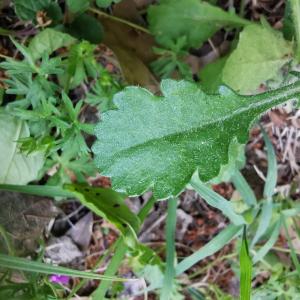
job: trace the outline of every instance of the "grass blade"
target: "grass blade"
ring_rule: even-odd
[[[174,264],[175,262],[175,255],[176,251],[175,246],[175,240],[176,222],[177,198],[169,198],[168,201],[168,206],[166,226],[166,268],[163,286],[161,292],[160,300],[172,300],[173,282],[174,282],[175,272]]]
[[[100,280],[116,281],[123,282],[128,281],[128,279],[108,276],[100,275],[95,273],[89,272],[79,271],[63,267],[56,266],[36,261],[32,261],[24,258],[10,256],[4,254],[0,254],[0,265],[2,268],[13,269],[22,271],[47,274],[51,274],[68,275],[68,276],[84,278]],[[132,280],[137,280],[135,279],[129,279]]]
[[[65,190],[62,188],[58,186],[37,185],[16,185],[4,184],[0,184],[0,190],[15,192],[17,192],[34,195],[40,196],[53,197],[74,197],[74,194],[70,192]]]
[[[199,262],[201,260],[215,253],[225,246],[228,243],[237,235],[238,235],[242,228],[242,226],[238,226],[231,224],[230,224],[222,231],[208,243],[200,249],[180,262],[175,269],[176,271],[176,275],[179,275],[183,273],[195,264]]]
[[[255,244],[256,244],[266,231],[268,228],[270,224],[272,216],[273,209],[273,205],[272,198],[268,200],[267,200],[263,203],[260,220],[257,230],[254,237],[253,237],[250,248],[253,248]]]
[[[242,216],[235,213],[234,209],[230,201],[227,200],[220,195],[215,192],[210,188],[208,187],[198,179],[194,176],[191,181],[190,183],[192,186],[199,194],[209,205],[218,209],[222,211],[223,214],[229,218],[232,223],[238,226],[246,223],[243,217]]]
[[[273,246],[277,240],[279,235],[281,224],[281,217],[275,224],[271,235],[269,239],[264,245],[264,246],[260,248],[253,258],[253,264],[255,264],[259,261],[263,259],[263,258],[269,251]]]
[[[250,300],[251,294],[251,290],[252,270],[252,263],[251,258],[249,254],[249,252],[246,233],[246,226],[244,226],[242,242],[242,245],[240,251],[240,299],[245,300]]]
[[[261,126],[261,129],[266,146],[267,150],[268,169],[267,173],[266,182],[264,188],[264,197],[267,199],[271,199],[274,194],[277,182],[277,161],[273,145],[272,144],[269,137],[266,133],[264,129]]]
[[[257,204],[257,201],[255,195],[253,191],[243,176],[240,171],[237,170],[232,178],[231,178],[233,183],[240,194],[246,203],[249,207],[258,205]]]

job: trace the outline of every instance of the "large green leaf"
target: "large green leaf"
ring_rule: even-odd
[[[148,19],[151,31],[155,36],[158,42],[165,46],[169,45],[170,41],[174,41],[183,36],[187,36],[187,45],[189,46],[198,47],[209,38],[217,31],[221,28],[228,25],[237,26],[241,26],[249,24],[250,22],[237,16],[237,15],[226,12],[219,8],[209,4],[209,3],[197,0],[162,0],[159,5],[151,6],[148,11]]]
[[[74,184],[72,185],[66,185],[66,189],[74,193],[74,194],[80,201],[84,205],[89,208],[93,212],[109,221],[117,227],[124,236],[129,245],[133,245],[135,242],[135,236],[139,228],[140,224],[139,218],[133,213],[130,210],[124,201],[126,197],[125,195],[116,192],[110,189],[98,188],[93,188],[86,185]]]
[[[47,28],[35,36],[30,42],[29,46],[29,50],[33,58],[36,60],[40,58],[45,54],[49,55],[54,51],[62,47],[67,47],[75,43],[76,39],[69,35],[50,28]]]
[[[151,188],[156,198],[161,199],[176,195],[182,191],[196,170],[199,170],[201,181],[208,181],[217,175],[221,165],[225,165],[228,161],[228,151],[231,141],[235,139],[240,143],[245,143],[248,138],[248,130],[254,120],[264,112],[272,107],[297,96],[300,90],[300,82],[288,86],[271,92],[253,96],[239,96],[229,89],[222,87],[219,95],[208,95],[202,92],[196,84],[185,81],[163,80],[161,86],[163,97],[156,96],[145,89],[137,87],[128,87],[122,92],[116,95],[114,99],[117,110],[109,111],[104,114],[102,120],[96,127],[96,134],[99,140],[94,144],[95,163],[104,174],[112,178],[113,188],[129,195],[139,195]]]
[[[26,123],[3,112],[0,112],[0,160],[1,164],[0,173],[0,184],[26,184],[31,181],[36,179],[39,171],[43,165],[44,161],[44,156],[40,153],[25,154],[20,152],[17,141],[22,138],[25,138],[29,136],[29,130]]]
[[[274,30],[266,26],[251,25],[246,27],[240,35],[240,39],[237,47],[227,60],[223,72],[223,82],[235,90],[240,93],[248,93],[258,88],[260,84],[267,80],[274,78],[277,74],[281,67],[291,59],[292,51],[292,44],[284,39],[281,33]]]

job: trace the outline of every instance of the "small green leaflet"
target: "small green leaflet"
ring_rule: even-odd
[[[46,28],[46,29],[37,34],[30,42],[28,47],[31,54],[34,60],[40,59],[43,55],[47,54],[49,55],[54,51],[62,47],[67,47],[75,43],[76,39],[69,35],[50,28]]]
[[[126,241],[130,246],[134,245],[136,240],[136,234],[139,228],[140,224],[139,218],[133,213],[130,210],[126,205],[124,201],[126,196],[118,193],[110,189],[90,187],[86,185],[76,184],[71,185],[65,185],[65,189],[73,193],[79,199],[81,203],[87,207],[92,211],[110,222],[116,226],[124,236]]]
[[[198,170],[200,179],[205,182],[215,177],[220,170],[220,166],[228,164],[228,148],[233,139],[242,144],[248,140],[248,130],[252,123],[263,113],[272,107],[298,96],[300,89],[300,82],[263,94],[252,96],[239,96],[229,89],[224,87],[220,88],[220,95],[206,95],[196,84],[185,81],[164,80],[161,84],[162,96],[156,96],[145,89],[137,87],[128,87],[114,97],[114,103],[118,109],[104,113],[102,120],[96,127],[95,133],[98,139],[93,148],[96,165],[103,174],[112,178],[112,185],[115,190],[124,192],[129,195],[139,195],[149,189],[153,190],[154,195],[158,200],[178,195],[190,180],[195,171]]]
[[[206,2],[197,0],[162,0],[159,5],[151,6],[148,10],[148,19],[150,26],[150,30],[156,38],[159,43],[168,47],[173,40],[173,42],[180,37],[185,36],[187,37],[187,46],[192,47],[198,47],[209,38],[217,31],[224,26],[235,26],[239,27],[252,23],[233,14],[231,14],[221,9]]]
[[[261,26],[257,25],[251,25],[246,27],[240,35],[238,46],[232,53],[227,60],[224,68],[222,78],[224,83],[239,93],[243,94],[255,91],[261,83],[275,77],[282,66],[290,60],[293,52],[292,43],[285,40],[280,32],[274,30],[266,25]]]

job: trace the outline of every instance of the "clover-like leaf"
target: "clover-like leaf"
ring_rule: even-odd
[[[217,175],[221,165],[228,163],[228,151],[231,141],[235,139],[240,143],[245,143],[248,138],[248,130],[254,120],[264,112],[272,107],[297,96],[300,90],[300,82],[271,92],[253,96],[240,96],[225,87],[220,88],[220,95],[207,95],[194,83],[184,81],[164,80],[161,84],[162,96],[156,96],[143,88],[135,87],[126,87],[123,92],[117,94],[114,99],[117,109],[104,113],[102,121],[96,127],[96,134],[98,139],[93,148],[95,155],[95,163],[103,174],[112,178],[113,188],[119,191],[123,191],[130,195],[139,195],[151,188],[156,198],[162,199],[179,194],[190,180],[194,172],[198,169],[201,180],[208,181]]]

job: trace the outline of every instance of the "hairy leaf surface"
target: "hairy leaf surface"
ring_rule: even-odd
[[[223,70],[223,82],[239,93],[248,93],[258,88],[260,84],[267,80],[274,78],[277,74],[281,67],[291,59],[291,55],[293,51],[291,43],[283,39],[282,34],[266,26],[251,25],[246,27],[240,35],[240,39],[237,47],[226,61],[226,64]]]
[[[194,83],[185,81],[163,80],[161,86],[163,97],[156,96],[143,88],[135,87],[128,87],[114,97],[114,103],[118,109],[106,112],[103,116],[103,120],[96,126],[96,134],[98,139],[93,148],[96,164],[103,174],[112,178],[113,189],[125,192],[129,195],[138,195],[151,188],[155,197],[161,199],[176,195],[181,192],[196,170],[198,170],[201,181],[208,181],[217,175],[221,165],[225,165],[228,161],[228,151],[230,143],[234,139],[240,143],[245,143],[248,138],[248,130],[254,120],[265,111],[276,105],[296,96],[300,88],[300,82],[265,94],[253,96],[240,96],[225,87],[220,88],[220,95],[207,95]]]
[[[191,47],[198,47],[209,38],[218,30],[223,27],[228,25],[235,26],[241,26],[249,24],[250,22],[235,15],[227,12],[206,2],[197,0],[162,0],[159,5],[151,6],[148,11],[148,20],[150,24],[150,30],[155,36],[158,42],[165,46],[169,45],[170,41],[174,41],[180,37],[185,36],[187,37],[187,45]]]

